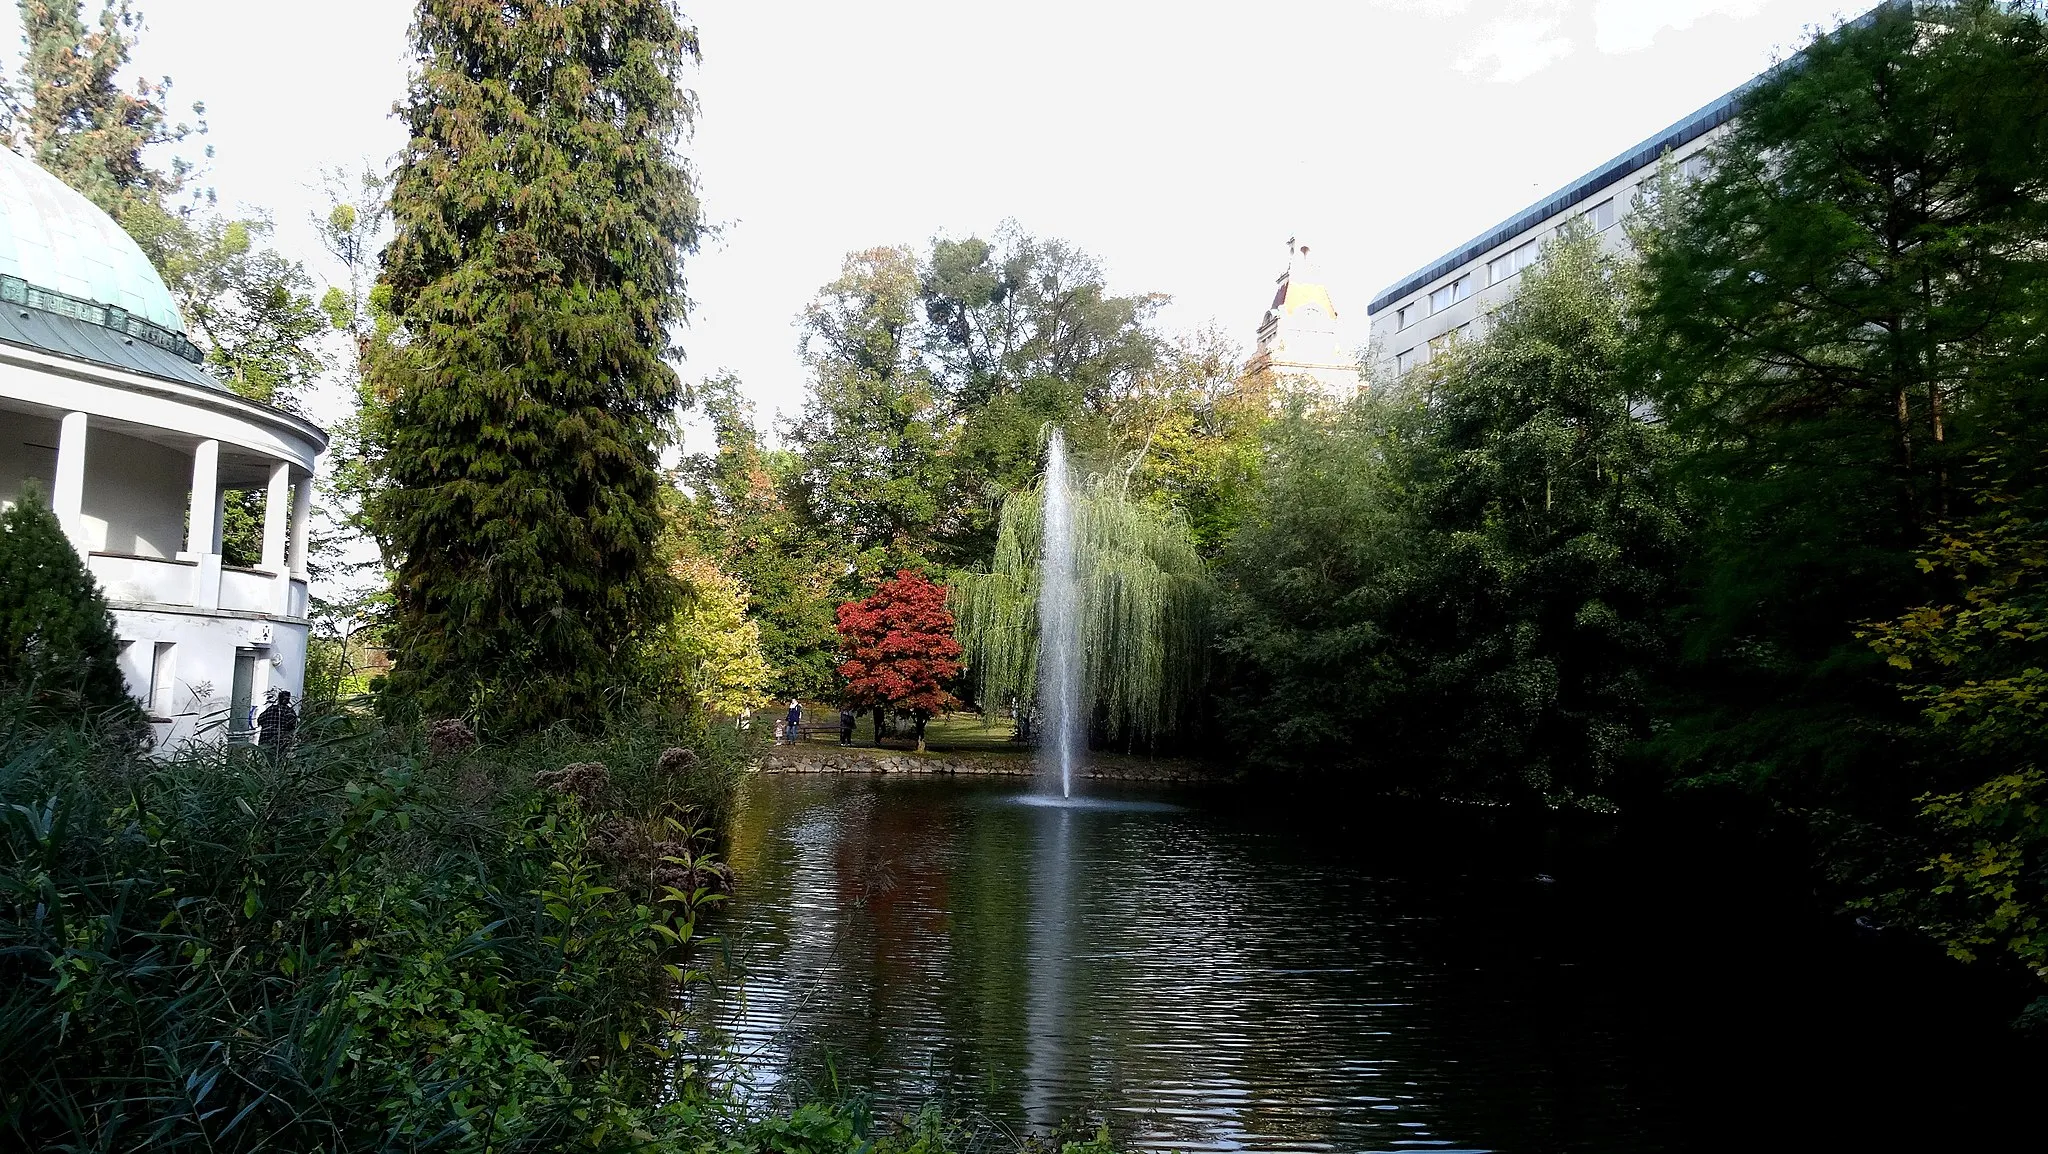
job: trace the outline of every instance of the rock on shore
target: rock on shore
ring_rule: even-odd
[[[951,753],[917,753],[868,747],[808,746],[774,746],[766,753],[758,771],[765,773],[838,773],[945,775],[1023,778],[1037,774],[1036,766],[1029,757]],[[1099,780],[1168,781],[1214,781],[1228,778],[1213,768],[1190,762],[1109,756],[1092,759],[1079,776]]]

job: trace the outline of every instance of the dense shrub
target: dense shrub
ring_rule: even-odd
[[[29,485],[16,504],[0,513],[0,693],[11,689],[34,694],[45,701],[62,699],[125,716],[133,713],[118,666],[114,627],[104,598],[37,488]]]
[[[194,749],[154,763],[17,699],[0,721],[0,1145],[16,1148],[299,1150],[640,1148],[651,1138],[698,1133],[707,1116],[670,1059],[681,1026],[670,995],[709,894],[706,873],[679,877],[654,852],[702,865],[702,823],[720,812],[743,752],[700,735],[695,752],[661,756],[673,736],[650,731],[599,743],[557,732],[511,749],[482,747],[434,758],[416,736],[333,720],[309,724],[294,755],[279,763],[246,748]],[[602,794],[541,789],[536,771],[609,760]]]

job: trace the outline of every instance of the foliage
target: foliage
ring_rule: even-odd
[[[656,668],[674,670],[690,703],[714,716],[733,717],[768,703],[770,672],[761,648],[759,624],[746,618],[747,592],[743,584],[725,573],[709,558],[688,555],[677,558],[670,569],[686,592],[674,622],[655,642],[662,652],[651,664]]]
[[[1961,960],[1972,961],[1986,948],[2007,951],[2038,978],[2048,981],[2048,676],[2039,649],[2048,634],[2048,527],[2036,500],[2023,503],[2009,494],[2016,488],[2038,493],[2048,468],[2038,462],[2028,473],[1995,486],[1979,519],[1945,527],[1919,564],[1957,593],[1957,600],[1920,606],[1866,631],[1867,642],[1902,676],[1907,699],[1920,707],[1942,767],[1919,799],[1920,834],[1929,845],[1924,884],[1896,889],[1882,903],[1924,927]]]
[[[180,160],[167,172],[154,167],[144,156],[145,149],[184,140],[194,129],[169,123],[164,108],[170,81],[137,81],[133,93],[121,89],[121,78],[142,25],[128,0],[106,0],[95,27],[88,28],[81,16],[82,0],[19,0],[25,53],[14,119],[24,147],[37,163],[80,191],[138,237],[154,260],[159,254],[149,242],[175,223],[165,203],[184,188],[190,167]]]
[[[1107,413],[1160,361],[1161,342],[1151,327],[1152,316],[1167,298],[1160,294],[1112,295],[1099,261],[1065,240],[1032,236],[1007,221],[988,239],[936,240],[921,267],[918,290],[923,323],[916,339],[928,372],[953,426],[953,477],[941,562],[958,565],[980,562],[992,554],[1004,495],[1029,486],[1038,472],[1042,430],[1049,424],[1061,428],[1078,459],[1108,459]]]
[[[320,502],[308,557],[313,618],[328,632],[349,632],[379,622],[388,614],[391,559],[387,543],[369,512],[370,497],[385,481],[381,446],[389,440],[389,397],[376,391],[369,364],[377,357],[403,355],[393,342],[397,325],[389,310],[389,290],[375,284],[376,258],[388,224],[389,177],[366,165],[359,171],[329,170],[322,181],[326,210],[312,221],[322,246],[344,275],[322,293],[320,308],[331,328],[343,336],[344,350],[333,366],[354,402],[352,410],[328,425],[330,440]],[[377,547],[375,557],[360,556],[365,544]]]
[[[1231,730],[1264,761],[1290,767],[1363,769],[1361,784],[1459,797],[1605,808],[1624,758],[1650,730],[1652,687],[1669,654],[1668,611],[1677,594],[1689,513],[1671,474],[1672,436],[1646,417],[1627,370],[1628,276],[1585,234],[1553,239],[1479,341],[1447,350],[1399,391],[1358,401],[1326,419],[1297,403],[1276,428],[1264,470],[1266,488],[1225,557],[1231,583],[1222,648],[1232,665],[1223,711]]]
[[[206,351],[208,367],[238,395],[297,412],[302,394],[329,367],[318,342],[329,326],[311,297],[312,280],[300,264],[254,242],[272,229],[266,219],[230,220],[214,217],[192,227],[181,250],[172,254],[164,273],[178,295],[182,314],[194,338]]]
[[[1745,95],[1741,113],[1698,184],[1671,183],[1639,240],[1644,261],[1643,376],[1652,399],[1687,445],[1686,470],[1708,516],[1700,546],[1682,670],[1660,752],[1684,780],[1742,782],[1783,803],[1852,827],[1901,819],[1918,787],[1893,745],[1910,721],[1874,655],[1854,637],[1857,622],[1893,618],[1929,593],[1912,561],[1931,523],[1968,512],[1975,497],[1956,470],[1959,455],[1995,428],[2035,427],[2047,269],[2048,209],[2038,179],[2048,164],[2048,53],[2039,16],[2020,8],[1967,0],[1956,4],[1892,6],[1807,46],[1800,67],[1781,69]]]
[[[0,692],[30,693],[40,700],[69,701],[75,707],[118,714],[132,712],[118,660],[113,622],[102,593],[33,483],[11,507],[0,511]]]
[[[1412,474],[1422,408],[1417,393],[1366,393],[1331,412],[1319,411],[1302,396],[1289,398],[1262,435],[1263,463],[1237,532],[1228,540],[1219,562],[1217,705],[1222,726],[1247,761],[1265,770],[1359,770],[1361,761],[1372,766],[1372,776],[1355,783],[1385,789],[1413,783],[1414,767],[1399,752],[1407,683],[1393,635],[1412,567],[1424,553],[1424,527],[1415,508]]]
[[[947,605],[947,589],[907,568],[878,586],[866,599],[842,603],[837,610],[838,628],[847,657],[838,669],[846,684],[844,698],[855,707],[886,708],[911,715],[919,721],[921,745],[922,723],[956,703],[948,684],[961,673],[961,647],[954,636],[955,620]]]
[[[913,353],[906,332],[915,316],[916,260],[907,249],[881,248],[847,255],[840,277],[823,288],[804,313],[804,355],[813,377],[802,417],[790,431],[790,441],[803,463],[795,484],[814,531],[853,555],[863,577],[870,578],[900,567],[924,564],[933,550],[945,494],[951,483],[937,396]]]
[[[403,355],[374,358],[375,390],[389,398],[383,481],[368,509],[396,564],[395,670],[386,683],[393,706],[429,714],[471,714],[514,731],[616,709],[607,692],[643,633],[673,615],[674,585],[659,562],[659,445],[685,391],[664,358],[684,308],[680,263],[702,231],[692,176],[675,151],[695,109],[680,80],[698,53],[696,37],[668,0],[575,0],[567,4],[481,8],[464,0],[422,0],[412,35],[419,59],[402,115],[410,134],[390,195],[393,233],[381,272]]]
[[[746,589],[748,618],[759,628],[761,651],[771,670],[770,685],[776,695],[818,699],[835,692],[838,642],[834,612],[843,575],[855,568],[840,544],[817,535],[799,511],[801,497],[794,494],[799,461],[793,454],[766,449],[736,380],[727,375],[709,378],[698,391],[716,442],[712,452],[686,457],[678,474],[681,487],[668,490],[672,526],[689,550],[711,558]]]
[[[1241,528],[1262,466],[1262,434],[1276,406],[1274,383],[1264,374],[1246,377],[1239,348],[1214,329],[1187,336],[1160,351],[1158,364],[1121,397],[1109,412],[1114,442],[1129,455],[1123,469],[1132,492],[1158,507],[1177,509],[1187,518],[1190,541],[1205,558],[1213,559]]]
[[[1072,485],[1074,548],[1084,700],[1108,736],[1152,740],[1185,726],[1206,674],[1212,590],[1204,564],[1190,542],[1185,516],[1132,500],[1125,476],[1091,475]],[[958,573],[955,600],[981,706],[987,712],[1037,699],[1039,564],[1043,554],[1043,485],[1014,493],[1004,504],[994,562],[987,571]]]
[[[518,747],[424,756],[408,735],[309,718],[296,753],[280,763],[239,748],[193,748],[154,763],[98,743],[86,730],[52,725],[15,699],[0,714],[0,1047],[5,1143],[22,1148],[160,1149],[507,1150],[694,1148],[707,1138],[686,1067],[673,1064],[679,1029],[671,994],[709,894],[699,839],[680,804],[716,816],[733,781],[740,751],[700,746],[700,757],[654,757],[664,733],[646,730],[601,747],[551,736]],[[603,753],[620,769],[579,794],[534,788],[563,758]],[[692,861],[696,880],[678,873],[668,858]]]
[[[1675,444],[1668,430],[1640,415],[1647,409],[1626,373],[1629,278],[1588,233],[1568,233],[1547,244],[1511,301],[1496,312],[1484,339],[1437,362],[1426,385],[1434,397],[1422,430],[1427,443],[1416,495],[1428,536],[1396,629],[1406,644],[1429,656],[1412,674],[1424,700],[1438,707],[1435,727],[1412,752],[1439,747],[1445,785],[1453,794],[1533,798],[1551,805],[1604,805],[1625,753],[1649,732],[1651,688],[1670,651],[1666,624],[1688,538],[1686,499],[1670,476]]]

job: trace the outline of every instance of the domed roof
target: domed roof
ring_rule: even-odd
[[[5,148],[0,148],[0,275],[17,277],[29,284],[104,305],[112,305],[178,334],[186,331],[173,298],[156,269],[135,242],[107,213],[39,166]]]

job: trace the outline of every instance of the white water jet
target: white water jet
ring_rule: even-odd
[[[1040,764],[1049,772],[1053,761],[1058,766],[1062,796],[1071,796],[1073,774],[1085,737],[1087,719],[1081,703],[1079,636],[1079,592],[1075,568],[1075,549],[1071,481],[1062,434],[1055,430],[1051,436],[1043,495],[1043,535],[1038,602],[1039,626],[1039,695],[1044,722]]]

